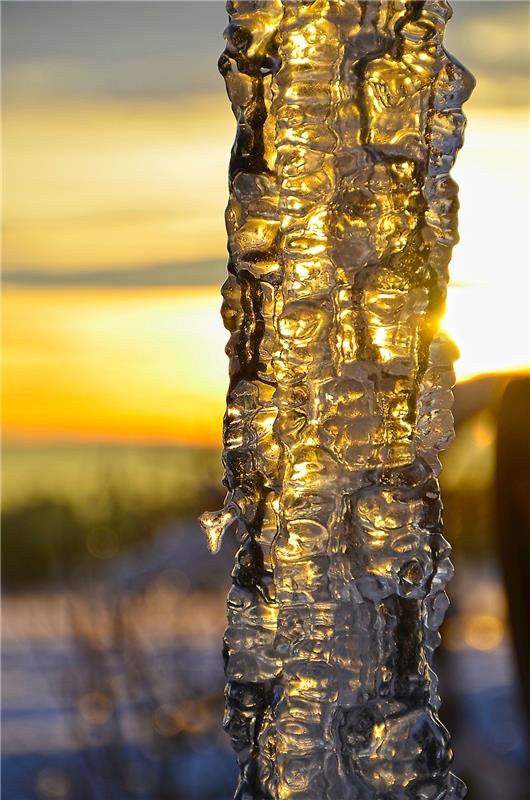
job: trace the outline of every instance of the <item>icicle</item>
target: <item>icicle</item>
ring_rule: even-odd
[[[220,64],[238,125],[230,166],[230,199],[226,214],[230,275],[223,288],[223,316],[229,335],[230,380],[224,429],[225,482],[230,494],[224,511],[202,517],[211,550],[217,551],[223,530],[236,519],[241,541],[229,597],[225,647],[228,684],[225,723],[240,762],[239,800],[402,800],[463,798],[466,788],[450,771],[451,754],[447,733],[436,716],[439,702],[431,660],[447,603],[445,585],[452,572],[448,544],[442,535],[438,453],[452,437],[453,348],[437,331],[445,300],[450,254],[457,237],[457,187],[448,174],[461,145],[465,121],[461,109],[474,80],[443,48],[442,37],[451,10],[444,0],[405,3],[400,0],[267,0],[258,3],[230,0],[227,42]]]

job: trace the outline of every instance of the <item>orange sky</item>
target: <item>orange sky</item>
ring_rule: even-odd
[[[220,441],[226,379],[225,334],[219,315],[220,299],[216,287],[193,288],[106,290],[66,289],[59,291],[10,289],[4,295],[4,424],[7,437],[22,440],[63,439],[172,440],[192,444],[212,444]]]

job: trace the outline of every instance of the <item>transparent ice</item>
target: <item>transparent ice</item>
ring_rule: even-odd
[[[220,66],[238,125],[230,165],[230,198],[226,214],[229,260],[222,313],[229,336],[230,383],[224,425],[225,509],[202,516],[211,550],[218,549],[223,531],[235,527],[241,541],[229,595],[225,650],[227,685],[225,723],[241,766],[237,800],[453,800],[464,797],[465,785],[451,773],[448,734],[438,718],[439,696],[431,661],[448,601],[444,590],[452,571],[448,544],[442,535],[438,453],[453,437],[452,398],[454,347],[438,329],[445,299],[451,250],[457,239],[457,185],[448,175],[462,142],[465,121],[461,107],[473,88],[473,77],[443,49],[442,37],[452,10],[445,1],[343,0],[233,2]]]

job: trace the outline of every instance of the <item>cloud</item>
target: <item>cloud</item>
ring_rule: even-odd
[[[83,287],[106,288],[114,287],[127,288],[163,287],[176,286],[204,286],[221,285],[226,276],[226,262],[220,261],[202,261],[191,263],[166,263],[131,269],[90,269],[75,271],[54,271],[35,268],[22,269],[18,268],[14,269],[6,268],[3,273],[2,278],[4,285],[31,288],[66,288]]]
[[[226,237],[222,215],[226,204],[228,160],[235,127],[229,104],[224,97],[201,95],[177,102],[108,101],[28,105],[5,108],[3,119],[4,179],[4,214],[3,251],[4,263],[23,268],[29,265],[52,270],[119,267],[140,267],[146,264],[210,261],[224,256]]]

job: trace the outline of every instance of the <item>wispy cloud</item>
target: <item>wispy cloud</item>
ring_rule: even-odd
[[[15,269],[29,265],[50,270],[81,270],[89,265],[95,269],[141,267],[146,264],[214,260],[223,256],[226,238],[223,221],[229,152],[235,125],[228,103],[221,97],[201,95],[174,103],[105,101],[17,107],[6,107],[3,119],[4,176],[4,204],[3,259]]]
[[[32,288],[67,288],[80,287],[109,288],[113,287],[126,288],[202,286],[220,285],[226,274],[226,263],[220,260],[180,264],[167,263],[131,269],[87,269],[74,272],[62,270],[54,271],[35,268],[21,269],[5,269],[2,276],[2,281],[5,285]]]

